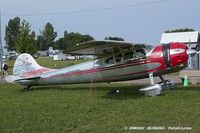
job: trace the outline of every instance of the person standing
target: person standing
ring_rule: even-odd
[[[6,74],[7,75],[8,66],[5,61],[4,63],[3,61],[2,67],[1,65],[2,75],[2,79],[5,78]]]

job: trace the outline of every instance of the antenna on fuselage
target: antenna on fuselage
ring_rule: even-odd
[[[1,8],[0,10],[0,66],[2,66],[3,60],[2,58],[3,52],[2,39],[1,25],[1,20],[2,22],[1,15]]]

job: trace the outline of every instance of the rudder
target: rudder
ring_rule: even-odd
[[[33,57],[29,54],[28,53],[24,53],[20,55],[19,55],[16,60],[14,64],[13,73],[13,75],[18,76],[23,76],[24,73],[32,71],[43,68],[44,67],[42,67],[38,64],[37,63]]]

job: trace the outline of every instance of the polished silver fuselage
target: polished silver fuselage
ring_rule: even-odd
[[[88,83],[92,82],[96,83],[101,82],[106,82],[121,81],[137,79],[148,77],[148,73],[160,67],[162,65],[158,62],[148,63],[147,64],[146,59],[138,59],[134,60],[131,60],[124,62],[117,63],[108,65],[104,64],[102,60],[98,60],[92,61],[87,62],[60,69],[50,71],[46,73],[42,74],[40,74],[40,78],[31,79],[26,80],[22,80],[16,81],[19,83],[23,85],[29,86],[44,85],[68,84]],[[167,71],[161,71],[157,72],[154,72],[155,76],[161,74],[165,73]]]
[[[17,58],[14,69],[14,75],[18,75],[13,81],[21,84],[27,86],[45,85],[68,84],[90,83],[92,82],[96,83],[101,82],[107,82],[122,81],[138,79],[145,78],[151,75],[156,76],[161,76],[165,74],[179,71],[183,69],[187,66],[188,55],[191,55],[191,53],[196,53],[192,50],[188,50],[184,44],[178,43],[171,43],[163,45],[158,45],[153,48],[150,52],[146,53],[145,49],[138,47],[141,45],[134,45],[139,46],[132,49],[131,45],[122,42],[123,46],[128,45],[129,47],[124,48],[116,42],[111,42],[117,45],[112,45],[106,41],[105,49],[104,47],[98,47],[102,52],[96,52],[100,54],[108,48],[108,46],[112,48],[108,56],[105,51],[105,55],[100,58],[99,59],[60,69],[51,69],[39,66],[31,56],[27,54],[23,54]],[[119,47],[120,46],[122,47],[116,50],[117,54],[110,55],[115,48]],[[85,53],[82,49],[77,52],[80,53]],[[85,51],[88,53],[89,51],[86,47]],[[94,42],[97,43],[103,43],[101,42]],[[25,68],[29,68],[26,70]]]

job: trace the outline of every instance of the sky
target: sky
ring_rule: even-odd
[[[125,39],[125,41],[137,43],[159,44],[161,35],[164,31],[169,30],[180,28],[192,28],[200,32],[200,19],[199,15],[200,11],[200,0],[55,0],[0,0],[1,19],[2,39],[4,44],[5,27],[8,23],[9,20],[14,18],[15,16],[19,16],[21,20],[25,19],[27,21],[31,24],[31,29],[35,31],[37,36],[41,30],[43,30],[46,23],[49,22],[53,24],[54,28],[58,35],[57,39],[63,36],[64,31],[67,30],[69,32],[78,32],[82,34],[88,34],[92,36],[97,40],[103,40],[107,36],[117,36],[121,37]]]

